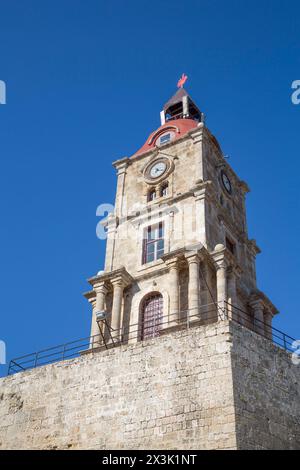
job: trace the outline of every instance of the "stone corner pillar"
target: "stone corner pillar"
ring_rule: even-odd
[[[196,131],[192,134],[193,144],[195,146],[196,154],[196,165],[195,178],[194,183],[200,182],[204,180],[204,176],[203,155],[203,127],[199,126]]]
[[[120,160],[119,160],[113,164],[117,171],[117,190],[115,204],[115,213],[118,217],[122,217],[123,213],[124,197],[124,191],[125,179],[127,171],[127,169],[130,163],[130,159],[126,157]]]

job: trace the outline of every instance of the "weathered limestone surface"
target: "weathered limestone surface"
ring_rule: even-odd
[[[293,365],[290,355],[267,340],[243,327],[239,327],[233,323],[231,328],[233,329],[232,368],[234,388],[234,396],[236,419],[237,445],[238,449],[300,449],[300,366]]]
[[[223,321],[218,323],[175,332],[153,339],[99,353],[91,353],[79,358],[47,366],[5,378],[0,381],[0,449],[38,448],[101,449],[173,449],[300,448],[300,368],[293,365],[287,354],[256,334],[232,322]]]
[[[47,366],[6,378],[1,381],[0,418],[0,448],[91,448],[96,449],[111,448],[140,449],[161,448],[169,449],[194,448],[235,448],[235,425],[230,358],[230,335],[226,323],[183,331],[101,353],[89,354],[78,359]]]

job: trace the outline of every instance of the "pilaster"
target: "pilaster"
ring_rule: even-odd
[[[176,256],[174,258],[166,260],[165,263],[168,267],[169,271],[169,278],[170,282],[169,285],[170,307],[170,315],[169,322],[178,321],[180,318],[179,291],[179,285],[178,260]]]
[[[113,166],[116,168],[117,172],[117,188],[115,204],[115,214],[120,218],[122,218],[123,214],[123,207],[124,199],[125,193],[124,195],[125,180],[127,169],[130,163],[130,159],[126,157],[113,163]]]
[[[199,122],[197,130],[191,134],[193,141],[195,149],[194,150],[196,157],[196,163],[195,184],[196,184],[203,181],[204,180],[203,169],[203,134],[204,124]]]

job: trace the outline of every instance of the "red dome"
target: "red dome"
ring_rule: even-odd
[[[172,139],[173,141],[181,137],[192,129],[197,128],[198,122],[192,119],[178,119],[176,120],[171,120],[167,122],[152,133],[150,135],[147,140],[141,148],[134,154],[135,156],[143,153],[156,147],[156,142],[158,138],[169,130],[175,134]]]

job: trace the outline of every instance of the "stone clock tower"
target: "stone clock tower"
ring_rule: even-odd
[[[240,180],[225,158],[216,139],[205,126],[204,116],[184,89],[180,88],[161,111],[161,126],[149,136],[142,147],[133,156],[115,161],[117,188],[114,212],[103,221],[107,234],[105,268],[89,280],[92,287],[85,295],[92,307],[91,337],[50,350],[50,364],[21,372],[1,379],[0,416],[0,449],[7,449],[162,449],[204,450],[213,449],[300,449],[300,365],[293,360],[293,338],[271,328],[273,316],[278,312],[269,299],[257,288],[255,260],[259,250],[254,240],[248,238],[244,195],[249,191],[246,183]],[[35,362],[40,357],[42,366],[45,357],[43,352],[34,355]]]
[[[132,342],[162,334],[163,330],[187,320],[208,323],[228,316],[270,338],[272,319],[277,310],[267,297],[257,288],[255,258],[260,251],[255,241],[248,238],[246,218],[245,197],[249,190],[247,184],[238,177],[224,156],[218,142],[205,125],[204,116],[183,87],[179,88],[177,92],[165,105],[160,114],[161,126],[151,134],[140,149],[130,157],[118,160],[113,164],[117,173],[117,185],[115,211],[104,222],[108,235],[104,270],[89,280],[93,290],[85,294],[93,308],[91,336],[100,334],[97,313],[105,315],[114,340]]]

